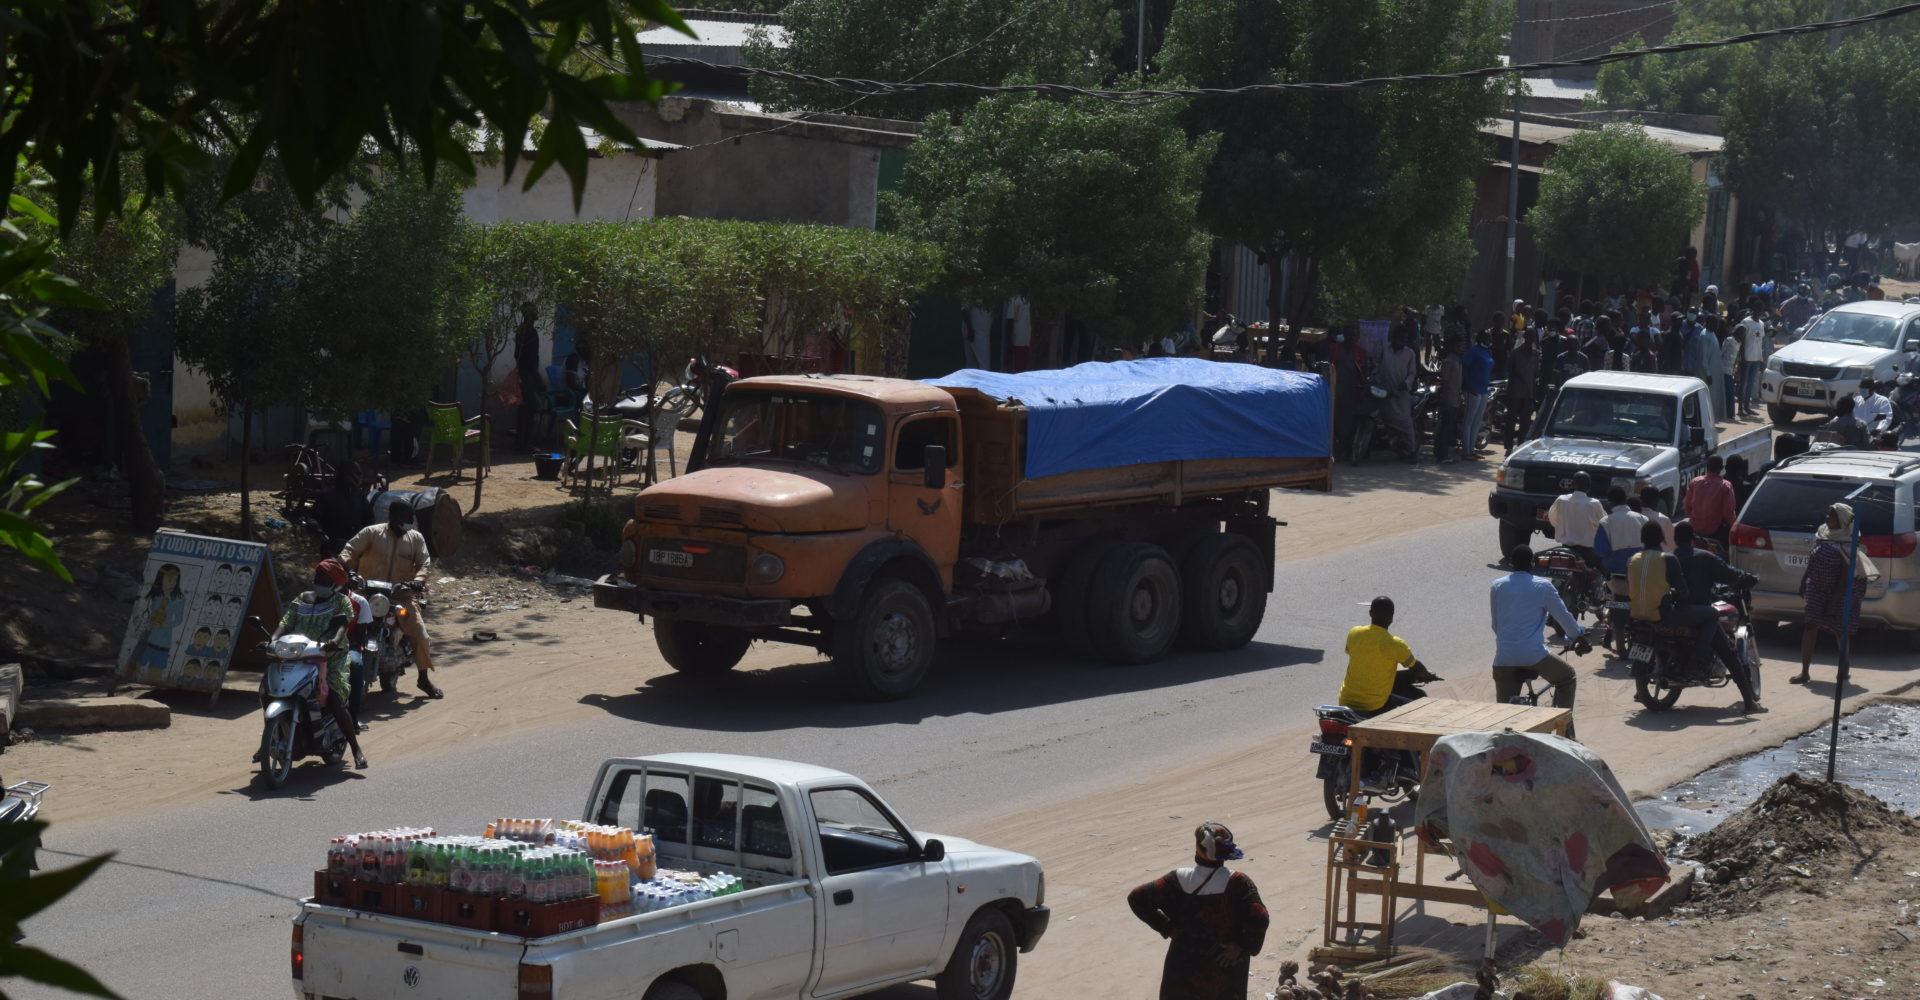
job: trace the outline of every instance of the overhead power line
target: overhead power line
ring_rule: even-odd
[[[903,94],[932,91],[977,95],[1029,93],[1061,97],[1090,97],[1114,101],[1256,95],[1295,92],[1329,92],[1352,91],[1394,84],[1476,80],[1510,74],[1604,65],[1658,55],[1695,51],[1798,35],[1813,35],[1892,19],[1920,12],[1920,2],[1902,5],[1856,17],[1782,27],[1708,40],[1672,43],[1576,58],[1430,74],[1412,74],[1330,82],[1298,82],[1255,84],[1229,88],[1202,88],[1099,90],[1050,83],[989,85],[944,81],[894,82],[818,75],[754,66],[726,66],[684,57],[652,56],[649,63],[662,66],[685,65],[740,75],[760,76],[803,85],[824,86],[868,96]]]
[[[1516,20],[1515,24],[1565,23],[1616,17],[1664,7],[1675,7],[1679,0],[1659,0],[1661,1],[1638,7],[1614,10],[1591,14],[1560,17],[1551,17]]]

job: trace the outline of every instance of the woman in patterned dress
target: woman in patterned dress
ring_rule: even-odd
[[[1261,951],[1270,918],[1250,877],[1225,868],[1225,862],[1243,857],[1226,826],[1210,822],[1197,827],[1194,866],[1177,869],[1132,891],[1127,899],[1132,910],[1147,925],[1170,940],[1159,992],[1159,1000],[1245,1000],[1251,957]]]
[[[1805,601],[1801,648],[1802,669],[1799,675],[1789,679],[1794,684],[1808,684],[1812,656],[1822,632],[1833,634],[1839,643],[1842,624],[1842,608],[1846,601],[1848,554],[1841,546],[1849,540],[1855,515],[1851,505],[1835,502],[1829,507],[1825,522],[1817,531],[1800,589]],[[1847,623],[1848,638],[1858,631],[1862,596],[1869,581],[1879,576],[1877,569],[1864,552],[1858,555]]]

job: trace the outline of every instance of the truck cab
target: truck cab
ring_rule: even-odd
[[[1556,497],[1571,490],[1574,473],[1588,472],[1594,495],[1603,496],[1612,485],[1622,485],[1635,495],[1649,485],[1661,491],[1678,510],[1685,484],[1700,473],[1710,455],[1763,457],[1770,435],[1763,429],[1724,442],[1715,423],[1711,391],[1693,376],[1602,371],[1573,377],[1548,398],[1535,422],[1531,439],[1516,449],[1496,471],[1494,489],[1489,496],[1489,513],[1499,521],[1502,556],[1537,530],[1552,535],[1546,512]]]

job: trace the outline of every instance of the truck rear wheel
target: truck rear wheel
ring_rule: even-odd
[[[730,670],[742,659],[750,644],[750,638],[740,631],[721,626],[655,617],[653,627],[657,648],[670,667],[680,673],[697,676],[717,676]]]
[[[934,980],[939,1000],[1004,1000],[1011,995],[1018,963],[1018,943],[1009,919],[998,910],[987,908],[976,912],[968,921],[947,966]]]
[[[1199,649],[1216,652],[1244,647],[1254,636],[1263,620],[1267,594],[1267,575],[1259,548],[1241,534],[1211,534],[1197,543],[1183,558],[1181,578],[1183,607],[1182,640]]]
[[[1054,609],[1061,637],[1069,650],[1084,651],[1089,647],[1088,599],[1095,571],[1116,543],[1108,541],[1095,540],[1082,543],[1072,552],[1054,587]]]
[[[849,695],[862,700],[887,700],[906,696],[919,686],[930,668],[936,639],[935,621],[926,596],[914,585],[896,577],[881,577],[869,587],[858,612],[852,619],[835,622],[831,655],[840,684]]]
[[[1165,550],[1156,545],[1135,542],[1117,545],[1099,562],[1088,595],[1087,618],[1090,640],[1101,657],[1117,663],[1138,664],[1156,660],[1169,649],[1180,629],[1182,603],[1179,576]]]

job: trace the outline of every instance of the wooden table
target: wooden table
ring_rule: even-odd
[[[1392,955],[1394,909],[1399,900],[1451,903],[1484,908],[1486,899],[1472,886],[1432,885],[1425,881],[1424,858],[1429,853],[1447,854],[1444,844],[1437,852],[1415,838],[1410,846],[1414,856],[1410,880],[1405,877],[1400,844],[1380,845],[1368,842],[1364,835],[1365,807],[1352,805],[1359,801],[1365,749],[1412,751],[1422,755],[1423,781],[1425,756],[1439,738],[1458,733],[1504,730],[1564,735],[1571,720],[1571,709],[1427,698],[1418,699],[1349,728],[1352,769],[1348,817],[1338,823],[1330,836],[1323,945],[1312,952],[1316,960],[1368,960]],[[1359,917],[1359,896],[1380,895],[1383,909],[1377,922]],[[1365,865],[1359,852],[1370,847],[1387,847],[1391,857],[1385,865]],[[1376,932],[1374,942],[1362,945],[1354,935],[1367,931]]]

